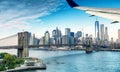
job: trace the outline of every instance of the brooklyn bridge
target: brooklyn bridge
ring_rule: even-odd
[[[20,33],[13,35],[10,36],[2,39],[0,39],[0,49],[17,49],[17,56],[20,57],[29,57],[29,48],[37,48],[47,46],[49,45],[42,45],[44,44],[40,45],[30,45],[30,33],[28,32],[20,32]],[[94,51],[99,50],[105,50],[112,51],[110,50],[115,51],[120,51],[120,50],[112,49],[108,48],[102,49],[104,48],[96,48],[97,45],[92,44],[92,42],[88,41],[91,43],[85,44],[75,44],[71,46],[83,46],[84,47],[83,51],[84,50],[88,51],[86,50],[90,51],[89,50],[91,51],[96,50]],[[48,46],[56,46],[56,44],[51,44]],[[68,46],[68,44],[62,44],[62,46]]]

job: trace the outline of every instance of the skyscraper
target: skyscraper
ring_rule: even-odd
[[[104,45],[104,24],[101,24],[100,28],[101,38],[101,45]]]
[[[82,32],[81,31],[77,31],[76,36],[77,38],[82,37]]]
[[[50,45],[50,35],[48,31],[46,31],[44,35],[44,45]]]
[[[35,34],[31,34],[30,39],[30,45],[34,45],[34,42]]]
[[[74,32],[70,32],[70,40],[69,41],[71,42],[69,42],[71,46],[74,46],[75,41],[74,36]]]
[[[35,37],[35,34],[31,34],[30,39],[30,45],[38,45],[39,43],[39,39]]]
[[[56,30],[53,30],[52,32],[52,36],[55,37],[56,35]]]
[[[74,32],[70,32],[70,36],[73,37],[74,37]]]
[[[70,35],[70,28],[65,28],[65,35],[71,36]]]
[[[63,37],[62,35],[62,44],[64,45],[65,44],[69,45],[69,40],[70,42],[68,35],[64,35]]]
[[[52,31],[52,35],[54,39],[55,43],[57,47],[61,45],[62,43],[62,34],[60,30],[59,30],[57,26],[56,29]]]
[[[100,36],[99,27],[99,21],[96,20],[95,23],[95,38],[97,38],[97,40],[100,40]]]
[[[105,35],[104,39],[107,40],[109,40],[108,32],[108,28],[106,26],[105,28]]]
[[[41,37],[40,40],[39,45],[44,45],[44,37]]]
[[[118,31],[118,41],[120,44],[120,28]]]
[[[114,41],[112,37],[111,39],[111,47],[113,50],[114,46]]]
[[[109,46],[109,38],[108,33],[108,29],[109,28],[105,27],[105,31],[104,38],[105,46]]]

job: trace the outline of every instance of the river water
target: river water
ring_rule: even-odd
[[[47,65],[47,69],[45,70],[40,70],[28,71],[24,71],[27,72],[120,72],[120,52],[114,52],[104,51],[94,52],[90,54],[87,54],[83,51],[48,51],[34,50],[30,49],[32,50],[29,50],[29,54],[32,57],[36,57],[43,60],[43,62]],[[10,50],[7,52],[14,54],[18,53],[17,52],[17,50]],[[3,52],[3,50],[0,50],[0,52]]]

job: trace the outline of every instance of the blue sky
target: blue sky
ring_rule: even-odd
[[[80,30],[84,31],[84,32],[89,34],[93,34],[94,37],[94,23],[96,19],[96,17],[88,17],[91,15],[84,13],[86,12],[82,11],[76,9],[70,8],[66,1],[67,0],[0,0],[0,37],[1,38],[11,35],[15,34],[24,30],[27,31],[29,31],[36,34],[39,38],[45,34],[43,33],[47,30],[51,31],[49,32],[51,33],[53,29],[54,29],[57,27],[62,30],[63,34],[64,34],[65,27],[66,28],[70,28],[72,29],[70,30],[75,32]],[[120,8],[120,1],[118,0],[75,0],[75,2],[82,6],[94,7],[107,8]],[[100,22],[100,24],[105,24],[106,27],[107,25],[109,32],[108,30],[110,37],[118,38],[117,37],[117,30],[119,29],[120,25],[118,24],[112,25],[110,24],[111,20],[106,19],[97,17]]]

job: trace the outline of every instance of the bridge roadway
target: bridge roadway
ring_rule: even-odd
[[[120,52],[120,49],[111,49],[111,48],[93,48],[93,50],[95,50],[95,51],[117,51]],[[0,49],[23,49],[23,47],[18,47],[18,45],[13,45],[13,46],[0,46]],[[39,47],[48,46],[48,45],[29,45],[28,48],[39,48]],[[76,44],[76,45],[74,45],[74,46],[87,46],[82,44]],[[55,44],[49,45],[49,46],[57,46]],[[62,46],[68,46],[68,44],[64,44]],[[82,48],[78,50],[86,50],[84,48],[83,49]],[[96,45],[93,45],[93,46],[96,46]],[[72,45],[73,46],[73,45]]]
[[[17,45],[14,45],[10,46],[0,46],[0,49],[19,49],[17,48],[21,49],[23,48],[21,45],[21,47]],[[37,48],[45,46],[58,46],[55,44],[51,44],[53,45],[29,45],[28,48]],[[76,44],[74,45],[74,44],[70,46],[84,46],[86,45],[80,44]],[[68,44],[62,44],[62,46],[68,46]]]

